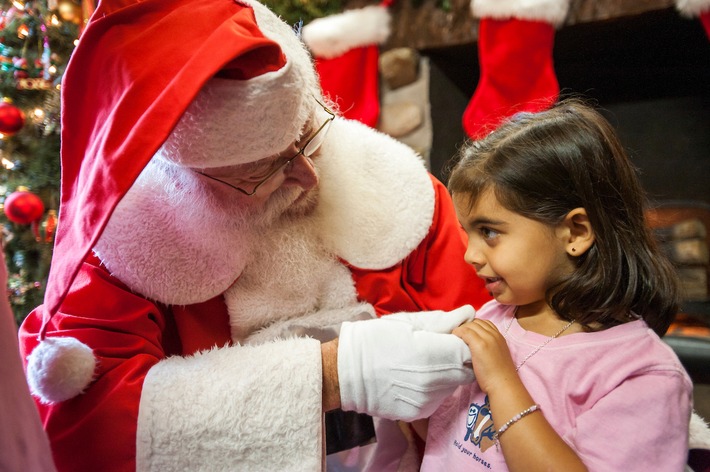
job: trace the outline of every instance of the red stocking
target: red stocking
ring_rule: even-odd
[[[480,68],[480,78],[474,94],[463,115],[463,126],[466,133],[472,139],[480,138],[498,125],[506,118],[519,111],[537,111],[547,108],[559,97],[559,87],[553,65],[552,55],[555,27],[548,22],[525,20],[514,18],[500,20],[488,18],[482,18],[479,27],[478,48]]]
[[[372,127],[376,127],[378,121],[380,108],[379,95],[379,73],[378,69],[379,55],[379,48],[376,44],[351,49],[339,56],[330,59],[316,58],[315,66],[319,76],[324,95],[337,104],[340,113],[346,118],[357,120]]]
[[[699,18],[704,27],[706,33],[709,39],[710,39],[710,10],[709,10],[700,14]]]
[[[379,92],[379,46],[390,36],[388,3],[384,2],[379,5],[369,6],[314,20],[303,28],[303,38],[315,57],[315,63],[324,95],[337,105],[339,111],[344,117],[360,121],[372,127],[377,125],[380,107]]]

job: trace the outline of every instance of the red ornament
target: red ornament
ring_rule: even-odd
[[[10,136],[14,134],[24,126],[25,120],[25,115],[20,109],[6,102],[2,102],[0,105],[0,133]]]
[[[40,219],[44,212],[44,204],[38,196],[26,190],[18,190],[9,195],[5,200],[4,207],[4,212],[7,218],[12,222],[20,224],[29,224]]]

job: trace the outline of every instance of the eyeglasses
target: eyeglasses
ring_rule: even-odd
[[[208,174],[195,170],[195,172],[203,176],[226,185],[238,191],[247,196],[253,196],[262,185],[287,166],[300,155],[308,158],[316,152],[324,142],[331,124],[335,118],[335,113],[325,106],[320,101],[316,100],[318,103],[329,116],[326,120],[307,140],[293,156],[286,158],[278,158],[275,161],[256,166],[248,171],[249,176],[243,178],[244,183],[237,186]]]

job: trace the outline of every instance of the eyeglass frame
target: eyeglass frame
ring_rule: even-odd
[[[297,153],[280,164],[267,174],[264,178],[257,182],[253,189],[249,191],[198,170],[193,170],[197,173],[212,180],[219,182],[249,197],[253,196],[259,189],[260,187],[300,155],[309,158],[304,153],[305,150],[316,137],[320,133],[335,120],[336,114],[317,99],[318,104],[330,115],[326,120],[308,139],[303,146],[301,146]],[[322,143],[310,153],[311,155],[321,147]]]

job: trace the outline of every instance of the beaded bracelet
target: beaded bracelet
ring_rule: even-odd
[[[540,410],[539,405],[535,404],[517,414],[502,426],[499,430],[494,433],[493,438],[497,447],[499,443],[499,439],[502,434],[512,425],[526,416],[536,411]]]

